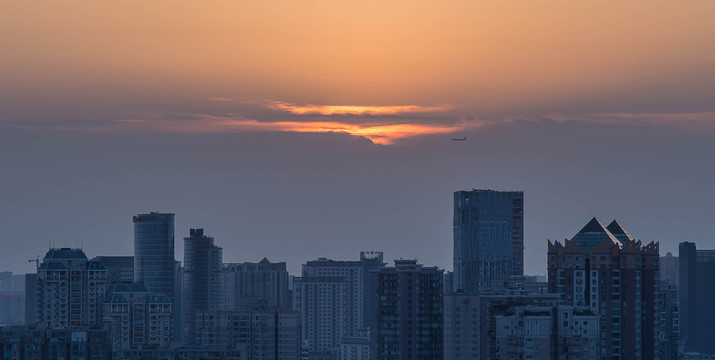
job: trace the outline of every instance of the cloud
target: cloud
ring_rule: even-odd
[[[553,115],[547,117],[558,122],[564,122],[573,121],[604,125],[646,126],[653,127],[675,127],[698,131],[715,131],[715,112],[692,112],[690,113],[611,113],[580,115]]]
[[[340,105],[300,105],[277,101],[270,101],[266,107],[278,111],[288,112],[295,115],[387,115],[391,115],[415,113],[442,112],[452,110],[453,106],[449,105],[429,106],[407,105],[385,106]]]

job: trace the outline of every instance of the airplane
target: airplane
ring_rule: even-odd
[[[453,141],[466,141],[467,139],[466,135],[464,138],[456,138],[450,139]]]

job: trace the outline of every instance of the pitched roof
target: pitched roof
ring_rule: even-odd
[[[609,230],[608,231],[598,219],[593,217],[570,241],[582,248],[592,248],[605,241],[610,241],[619,246],[619,248],[623,244]]]
[[[625,243],[629,241],[633,241],[635,240],[615,219],[607,226],[607,230],[611,232],[621,243]]]
[[[265,257],[258,263],[261,264],[270,264],[270,261]]]
[[[79,249],[62,248],[58,249],[54,248],[48,251],[43,260],[47,261],[48,260],[86,260],[88,259],[83,250]]]

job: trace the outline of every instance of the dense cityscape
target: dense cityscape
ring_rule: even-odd
[[[214,239],[198,227],[187,234],[174,234],[174,214],[153,212],[133,216],[134,256],[117,256],[94,249],[51,247],[43,257],[34,260],[37,272],[25,274],[0,273],[0,338],[2,359],[278,359],[331,360],[446,359],[577,359],[582,360],[715,359],[715,281],[715,250],[698,249],[693,242],[680,242],[678,255],[659,253],[659,243],[637,240],[617,219],[604,224],[598,218],[584,219],[583,229],[564,241],[543,240],[547,265],[544,274],[524,274],[524,215],[529,213],[522,191],[475,190],[454,192],[453,235],[453,272],[444,270],[444,264],[423,264],[417,259],[386,259],[379,248],[361,252],[352,259],[317,258],[302,264],[301,275],[289,274],[285,262],[271,262],[270,256],[241,263],[224,263],[220,239]],[[175,260],[176,235],[183,238],[183,259]]]

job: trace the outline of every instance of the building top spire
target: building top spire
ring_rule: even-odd
[[[603,225],[595,216],[570,240],[580,247],[585,248],[592,248],[605,241],[611,241],[620,247],[622,246],[621,241],[605,227]]]

